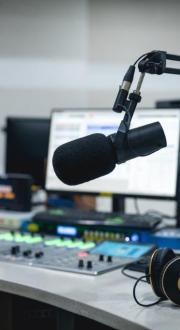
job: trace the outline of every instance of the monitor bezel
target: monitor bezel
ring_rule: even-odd
[[[118,196],[121,198],[131,198],[146,199],[150,200],[152,199],[156,200],[169,201],[178,201],[180,197],[180,186],[179,188],[180,180],[180,133],[179,135],[179,139],[178,158],[176,182],[176,191],[175,196],[150,195],[132,194],[128,194],[108,192],[97,192],[77,191],[76,193],[75,188],[73,191],[63,190],[56,190],[48,189],[46,188],[47,174],[47,168],[46,166],[45,188],[48,194],[62,194],[67,193],[69,197],[76,195],[82,195],[97,196],[106,194],[110,196]],[[112,112],[111,108],[105,107],[77,107],[73,108],[69,107],[65,108],[64,107],[62,108],[54,108],[51,110],[50,121],[50,131],[49,135],[48,154],[49,152],[50,143],[51,129],[51,122],[53,114],[56,112],[75,111],[85,111],[104,110],[106,111],[111,110]],[[136,109],[140,110],[142,109],[146,111],[147,110],[153,110],[160,111],[165,110],[163,111],[175,110],[180,111],[180,109],[171,108],[167,108],[161,109],[163,108],[145,107],[139,107]],[[48,155],[47,157],[47,164],[48,162]]]

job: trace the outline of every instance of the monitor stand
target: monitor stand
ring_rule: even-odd
[[[176,202],[176,227],[179,228],[180,228],[180,204],[178,200]]]
[[[120,212],[124,213],[125,211],[125,198],[121,196],[121,198],[119,195],[113,194],[113,195],[112,199],[113,197],[112,206],[113,210],[111,211],[116,212]]]

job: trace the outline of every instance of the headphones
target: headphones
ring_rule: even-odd
[[[180,306],[180,256],[176,256],[172,249],[165,248],[161,248],[154,251],[151,257],[146,273],[148,283],[150,283],[155,294],[162,300],[168,299],[174,303]]]
[[[168,299],[180,307],[180,256],[176,256],[172,249],[164,248],[160,248],[155,250],[151,256],[149,264],[145,272],[145,275],[138,278],[133,288],[133,296],[137,304],[144,307],[149,307],[155,305],[164,300]],[[136,294],[136,288],[139,282],[143,281],[150,284],[155,294],[159,299],[153,303],[147,304],[142,303],[137,299]]]

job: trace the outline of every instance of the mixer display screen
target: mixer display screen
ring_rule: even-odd
[[[129,259],[135,258],[133,259],[138,258],[147,253],[154,247],[150,245],[144,245],[134,244],[115,242],[106,241],[97,246],[91,250],[91,254],[98,254],[109,255],[114,257],[125,258],[131,258]]]
[[[61,225],[57,226],[57,234],[65,236],[76,237],[77,235],[77,228],[76,228],[72,226],[64,226]]]

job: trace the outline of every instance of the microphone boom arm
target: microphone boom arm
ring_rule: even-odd
[[[170,54],[164,51],[153,51],[141,56],[134,64],[130,66],[125,75],[121,86],[118,92],[113,108],[114,111],[119,113],[125,111],[124,117],[119,126],[117,133],[110,136],[111,139],[114,144],[117,151],[116,155],[118,164],[122,163],[126,158],[130,159],[130,156],[126,157],[122,154],[121,150],[131,150],[131,154],[135,153],[132,146],[133,144],[131,137],[133,136],[130,130],[130,126],[133,115],[137,105],[141,100],[141,94],[140,90],[146,73],[160,75],[164,73],[180,75],[180,69],[176,68],[170,68],[166,66],[167,60],[178,61],[180,62],[180,56],[178,55]],[[153,137],[152,133],[156,133],[157,142],[154,139],[154,145],[148,150],[148,142],[146,147],[148,151],[147,153],[145,149],[140,156],[149,154],[154,151],[158,150],[158,138],[161,143],[161,148],[167,146],[165,136],[161,133],[163,132],[162,128],[157,126],[157,123],[152,123],[151,130],[149,130],[149,127],[144,128],[143,135],[149,142]],[[141,74],[138,81],[136,89],[128,96],[129,91],[134,78],[135,66],[138,62],[138,68]],[[142,130],[141,126],[136,136],[138,143],[139,143]]]
[[[170,68],[166,66],[166,60],[179,61],[180,63],[180,55],[170,54],[164,51],[153,51],[141,56],[134,64],[130,66],[125,75],[114,104],[113,109],[115,112],[119,112],[125,111],[124,117],[119,126],[118,131],[124,134],[128,132],[133,115],[137,105],[141,100],[141,96],[140,89],[142,85],[143,80],[146,73],[160,75],[164,73],[180,75],[180,69],[176,68]],[[141,74],[135,91],[129,95],[129,100],[128,97],[129,90],[133,81],[135,69],[135,65],[139,61],[138,68]]]
[[[179,62],[180,61],[180,57],[179,55],[169,54],[163,51],[155,51],[148,54],[148,55],[139,62],[138,67],[140,72],[148,73],[153,74],[157,74],[159,75],[164,73],[180,75],[180,69],[176,68],[170,68],[166,66],[166,60],[178,61]]]

